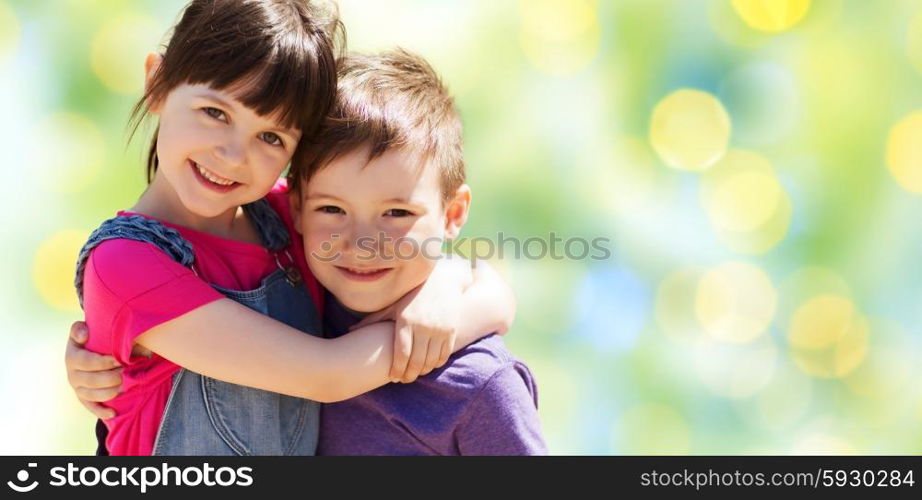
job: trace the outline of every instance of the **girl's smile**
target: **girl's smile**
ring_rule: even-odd
[[[189,160],[190,166],[196,175],[196,178],[207,188],[223,193],[233,190],[241,184],[239,183],[222,177],[193,161]]]

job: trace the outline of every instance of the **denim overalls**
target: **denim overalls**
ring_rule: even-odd
[[[313,455],[316,449],[319,427],[319,403],[312,401],[219,381],[181,368],[174,376],[172,388],[158,432],[153,451],[153,455]],[[289,244],[289,233],[277,214],[264,199],[243,207],[259,232],[265,247],[274,253],[279,269],[262,280],[258,289],[244,291],[230,290],[211,285],[227,297],[297,329],[317,335],[322,333],[317,309],[288,254],[290,268],[282,266],[278,256]],[[106,221],[92,234],[79,254],[75,283],[82,306],[83,271],[90,251],[104,241],[111,239],[132,239],[156,245],[178,262],[194,270],[192,245],[176,231],[154,220],[138,216],[119,216]]]

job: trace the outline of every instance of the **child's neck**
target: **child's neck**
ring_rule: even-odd
[[[193,213],[184,206],[175,191],[161,175],[155,174],[154,179],[130,211],[146,215],[167,222],[224,238],[255,243],[260,243],[254,228],[246,216],[241,206],[214,217],[204,217]]]

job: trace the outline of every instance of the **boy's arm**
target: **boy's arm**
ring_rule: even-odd
[[[441,259],[425,283],[385,310],[366,317],[357,327],[388,319],[395,320],[394,355],[389,377],[391,381],[408,383],[445,364],[452,353],[485,336],[494,333],[504,334],[514,321],[516,305],[512,290],[499,274],[485,261],[471,261],[447,256]]]
[[[465,415],[455,430],[455,435],[458,445],[458,450],[461,455],[546,455],[548,450],[541,434],[534,386],[529,387],[514,365],[509,365],[497,372],[486,384],[471,403]]]

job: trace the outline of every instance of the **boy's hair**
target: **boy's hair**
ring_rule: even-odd
[[[320,131],[293,160],[289,174],[289,185],[296,191],[317,172],[339,156],[363,147],[370,147],[369,161],[394,148],[400,148],[422,160],[432,162],[438,168],[443,203],[465,182],[461,121],[452,99],[436,72],[422,57],[399,48],[374,55],[349,54],[338,61],[338,88],[335,105]]]
[[[275,114],[284,126],[299,129],[305,138],[316,132],[333,104],[336,88],[336,60],[344,43],[345,32],[335,5],[307,0],[192,0],[185,8],[162,54],[163,58],[145,93],[135,106],[131,116],[135,131],[146,114],[150,103],[165,99],[169,92],[181,84],[207,84],[219,90],[230,89],[243,104],[264,116]],[[148,153],[147,176],[149,183],[158,167],[156,130]]]

